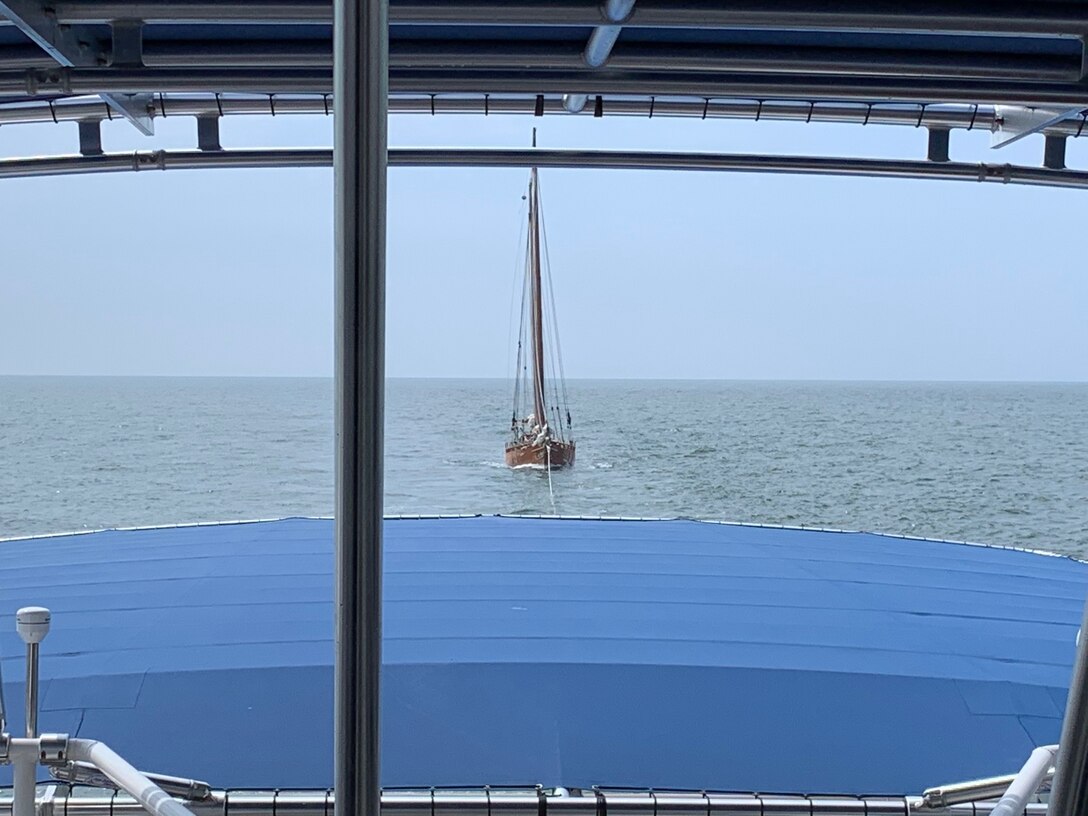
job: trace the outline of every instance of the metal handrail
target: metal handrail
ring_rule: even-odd
[[[989,812],[993,803],[963,803],[937,808],[926,807],[919,797],[817,795],[782,795],[647,790],[585,790],[577,792],[552,792],[539,787],[452,789],[383,790],[381,801],[381,816],[537,816],[751,816],[761,814],[781,816],[980,816]],[[188,810],[195,816],[323,816],[332,812],[335,798],[331,790],[291,790],[263,791],[226,789],[213,791],[205,800],[188,803]],[[39,799],[39,808],[49,805],[53,812],[76,816],[138,816],[144,810],[138,801],[122,796],[95,793],[85,789],[57,786],[45,791]],[[1045,816],[1046,805],[1031,802],[1025,810],[1026,816]],[[0,799],[0,816],[12,816],[10,802]]]

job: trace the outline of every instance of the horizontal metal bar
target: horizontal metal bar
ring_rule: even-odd
[[[553,93],[562,89],[573,89],[594,94],[621,95],[651,95],[708,98],[722,97],[733,98],[878,102],[891,101],[927,103],[1003,104],[1033,106],[1056,104],[1073,108],[1088,107],[1088,86],[1080,83],[1042,83],[964,79],[957,80],[848,77],[826,77],[804,74],[794,75],[683,73],[644,72],[608,68],[595,71],[438,71],[391,69],[390,91],[401,93],[466,93],[483,92],[512,94]]]
[[[421,148],[394,148],[389,151],[389,165],[397,167],[491,167],[514,168],[540,167],[597,169],[674,170],[797,174],[802,175],[950,180],[1072,188],[1088,188],[1088,172],[1005,165],[900,160],[700,153],[671,153],[632,151]],[[176,169],[295,167],[331,167],[332,152],[325,149],[290,148],[211,151],[157,151],[85,156],[43,157],[0,160],[0,178],[15,178]]]
[[[942,77],[1076,83],[1082,74],[1080,56],[1065,58],[1034,55],[895,51],[876,49],[819,48],[734,45],[727,48],[682,45],[656,46],[619,44],[606,56],[610,68],[618,70],[675,72],[793,74]],[[409,69],[444,68],[470,68],[474,70],[528,70],[551,69],[578,70],[586,63],[597,68],[604,60],[592,64],[576,43],[546,41],[520,44],[483,43],[472,45],[438,41],[430,42],[395,42],[390,45],[390,67]],[[150,68],[200,67],[327,68],[332,64],[332,43],[316,40],[219,41],[148,41],[144,42],[143,63]],[[43,67],[40,61],[25,57],[22,49],[10,56],[0,49],[0,65],[20,68]]]
[[[966,5],[924,0],[868,2],[864,0],[844,0],[830,5],[803,0],[781,0],[772,4],[751,0],[736,0],[727,4],[710,4],[679,0],[641,0],[624,26],[800,28],[999,34],[1040,34],[1078,36],[1088,29],[1088,10],[1082,4],[1055,2],[998,2],[994,0]],[[152,22],[209,22],[312,23],[331,24],[332,12],[329,0],[227,0],[223,3],[208,0],[63,0],[51,4],[59,20],[66,22],[102,22],[118,19],[140,19]],[[390,0],[391,24],[476,24],[558,26],[593,26],[604,23],[598,3],[575,0],[474,0],[470,2],[445,2],[441,0]]]
[[[1015,773],[937,786],[926,789],[922,797],[923,804],[928,808],[940,808],[952,805],[999,798],[1016,778]]]
[[[1056,105],[1072,108],[1088,107],[1088,85],[1077,83],[1041,83],[1004,81],[839,77],[804,75],[729,74],[644,72],[607,69],[597,71],[390,69],[391,93],[553,94],[574,89],[595,94],[646,96],[653,95],[703,98],[806,99],[834,101],[1003,104],[1033,106]],[[110,92],[125,93],[331,93],[331,72],[325,69],[299,68],[200,69],[59,68],[21,72],[0,72],[0,93],[66,95]]]
[[[877,105],[722,99],[698,100],[635,98],[608,98],[603,105],[605,115],[685,117],[874,125],[898,125],[991,130],[996,119],[993,106],[945,106]],[[251,97],[174,94],[153,99],[149,111],[151,116],[269,115],[274,105],[276,114],[331,114],[335,102],[331,95]],[[485,98],[481,96],[392,97],[389,111],[404,114],[533,114],[537,98]],[[7,124],[108,119],[110,115],[99,100],[72,98],[53,102],[35,101],[0,107],[0,124]],[[1049,127],[1048,131],[1072,136],[1088,135],[1088,128],[1080,127],[1080,118]],[[566,113],[558,98],[545,99],[544,114]]]
[[[766,816],[910,816],[915,813],[927,816],[977,816],[975,806],[968,804],[935,809],[922,806],[919,800],[899,797],[791,796],[681,792],[600,790],[583,795],[562,795],[537,789],[493,789],[382,791],[381,812],[384,816],[470,816],[490,813],[494,816],[689,816],[743,816],[762,813]],[[274,793],[249,791],[215,791],[205,800],[185,803],[194,816],[321,816],[332,811],[333,799],[332,791],[281,790]],[[92,793],[83,788],[74,794],[61,789],[38,799],[40,813],[47,801],[55,811],[72,816],[136,816],[142,812],[137,801]],[[1028,805],[1025,816],[1045,816],[1046,806],[1035,803]],[[10,799],[0,798],[0,816],[12,816]]]
[[[619,97],[606,99],[602,107],[607,116],[662,117],[692,117],[710,119],[794,121],[864,125],[886,125],[991,131],[998,115],[993,106],[963,105],[933,105],[837,103],[770,100],[763,101],[727,99],[694,100]],[[225,96],[173,94],[153,97],[148,109],[150,116],[198,116],[295,114],[331,114],[335,103],[331,95]],[[439,96],[435,97],[396,96],[390,99],[389,111],[401,114],[534,114],[537,97]],[[0,106],[0,124],[103,120],[115,116],[98,99],[71,98],[54,101],[33,101]],[[1044,133],[1077,138],[1088,135],[1084,115],[1047,126]],[[568,115],[559,97],[544,100],[543,113]]]
[[[165,68],[182,67],[248,67],[259,66],[275,68],[303,67],[326,68],[332,66],[332,43],[318,40],[301,40],[285,41],[267,40],[258,41],[148,41],[144,48],[144,63],[149,67]],[[559,69],[576,70],[582,66],[580,44],[548,41],[520,44],[515,47],[505,44],[481,43],[478,48],[442,42],[393,43],[390,47],[390,65],[406,68],[478,68],[499,67],[514,69]]]

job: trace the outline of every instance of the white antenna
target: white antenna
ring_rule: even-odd
[[[16,627],[19,635],[27,646],[26,718],[26,737],[33,739],[37,737],[39,666],[39,645],[49,633],[51,618],[50,610],[43,607],[23,607],[16,614]]]

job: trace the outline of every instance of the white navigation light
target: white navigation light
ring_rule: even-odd
[[[16,614],[16,627],[19,635],[26,644],[40,644],[49,632],[51,619],[51,613],[49,609],[42,607],[25,607],[18,610]]]

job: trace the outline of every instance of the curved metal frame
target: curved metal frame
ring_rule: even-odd
[[[875,159],[676,152],[528,149],[391,148],[389,152],[390,167],[472,167],[527,168],[532,166],[559,168],[741,172],[881,178],[952,180],[1079,189],[1088,188],[1088,172],[997,164]],[[151,151],[83,156],[38,157],[0,160],[0,179],[164,170],[283,168],[315,168],[332,166],[332,150],[317,148],[270,148],[212,151]]]

